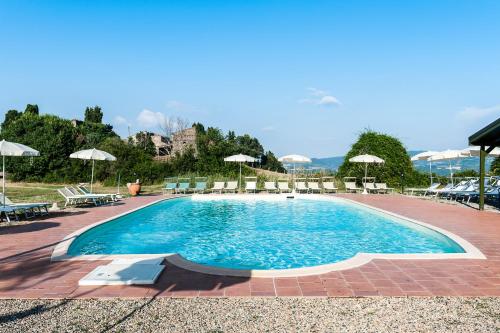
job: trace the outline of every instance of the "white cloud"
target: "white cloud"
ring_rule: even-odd
[[[476,120],[487,117],[493,115],[495,115],[500,116],[500,105],[497,105],[493,106],[484,108],[476,107],[467,107],[463,110],[459,112],[457,116],[461,119],[464,120]]]
[[[183,111],[186,110],[187,106],[183,103],[179,101],[175,100],[171,100],[166,103],[166,105],[167,109],[179,112],[179,111]]]
[[[266,132],[270,132],[275,130],[275,127],[273,126],[266,126],[261,129],[261,130]]]
[[[321,98],[318,103],[320,105],[339,105],[340,103],[336,97],[328,95],[321,97]]]
[[[116,116],[113,121],[115,125],[130,125],[130,124],[126,118],[122,116]]]
[[[137,117],[137,121],[139,125],[144,127],[146,128],[157,127],[162,124],[165,123],[166,117],[163,113],[158,112],[154,112],[147,109],[145,109],[141,111]]]
[[[311,87],[306,89],[309,93],[309,95],[307,98],[301,99],[297,102],[302,103],[311,104],[328,107],[337,106],[341,104],[339,100],[328,92],[326,91]]]

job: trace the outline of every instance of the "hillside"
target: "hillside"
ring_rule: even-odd
[[[312,163],[305,165],[306,167],[323,168],[328,170],[337,171],[338,167],[343,163],[344,156],[333,156],[335,157],[319,158],[312,158]],[[462,159],[456,161],[452,161],[452,166],[455,172],[466,170],[479,170],[479,157],[471,157]],[[445,161],[441,162],[434,162],[432,165],[433,172],[437,174],[446,176],[449,175],[449,162]],[[423,172],[429,172],[429,166],[427,161],[413,161],[415,168]],[[489,170],[494,159],[490,157],[486,161],[486,170]],[[409,155],[412,156],[424,151],[422,150],[407,151]]]

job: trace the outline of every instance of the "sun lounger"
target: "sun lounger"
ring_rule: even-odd
[[[276,185],[274,181],[266,181],[264,184],[264,186],[265,190],[269,193],[277,193],[278,191],[278,187],[277,189]]]
[[[323,184],[323,189],[325,193],[335,193],[338,189],[335,185],[333,181],[323,181],[322,186]]]
[[[306,185],[306,182],[304,181],[297,181],[296,184],[295,188],[298,193],[308,193],[309,189]]]
[[[102,196],[94,195],[76,195],[67,187],[56,190],[66,199],[65,206],[70,205],[77,205],[81,204],[92,203],[96,206],[100,203],[101,203],[103,199]]]
[[[224,188],[225,183],[222,181],[216,181],[215,183],[214,181],[213,187],[211,189],[212,193],[217,192],[222,193],[222,192]]]
[[[86,187],[82,185],[78,185],[77,187],[79,191],[80,189],[81,194],[88,195],[96,195],[101,196],[104,198],[106,198],[112,201],[117,201],[117,195],[113,193],[91,193]],[[80,194],[79,192],[78,194]]]
[[[309,181],[308,184],[308,188],[309,192],[314,193],[319,193],[321,192],[321,188],[319,187],[319,183],[315,181]]]
[[[171,194],[175,193],[177,187],[177,183],[175,182],[167,182],[163,188],[162,190],[163,194],[166,194],[169,190]]]
[[[207,182],[205,181],[197,181],[194,188],[191,190],[196,193],[204,193],[206,190],[206,186]]]
[[[223,190],[225,192],[229,192],[236,193],[238,186],[238,182],[236,181],[228,181],[226,185]]]
[[[245,180],[245,192],[248,193],[256,193],[257,187],[257,178],[255,177],[246,177]]]
[[[353,192],[355,193],[362,190],[361,188],[357,187],[356,182],[344,182],[346,192]]]
[[[394,188],[387,187],[387,184],[385,183],[375,183],[375,188],[376,188],[378,193],[382,193],[386,194],[394,191]]]
[[[278,181],[278,189],[280,193],[287,193],[291,192],[288,181]]]
[[[0,205],[0,220],[4,221],[3,220],[4,216],[7,221],[7,222],[11,222],[10,216],[8,215],[13,215],[16,221],[20,220],[19,219],[18,214],[18,210],[15,209],[7,205]]]
[[[183,181],[179,180],[178,186],[175,191],[177,192],[175,193],[182,193],[186,194],[190,189],[190,184],[189,179],[184,179]]]
[[[14,203],[7,197],[0,193],[0,205],[4,203],[9,206],[13,208],[13,209],[24,210],[25,215],[28,219],[29,216],[27,214],[29,210],[32,214],[32,216],[36,215],[37,213],[41,216],[44,215],[48,215],[48,209],[49,203]]]
[[[364,188],[370,193],[377,193],[377,188],[375,187],[375,183],[369,182],[364,184]]]

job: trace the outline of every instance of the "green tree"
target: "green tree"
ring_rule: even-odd
[[[500,156],[498,157],[496,157],[494,161],[492,163],[490,169],[490,173],[493,175],[500,175]]]
[[[85,112],[84,120],[85,122],[96,123],[102,123],[103,113],[100,106],[95,106],[93,107],[86,107]]]
[[[152,134],[148,132],[138,132],[135,137],[136,141],[136,146],[140,148],[145,151],[148,155],[153,156],[157,155],[156,154],[156,148],[152,140]]]
[[[261,163],[262,161],[262,168],[273,171],[280,172],[285,172],[285,168],[283,167],[282,163],[278,161],[278,160],[275,156],[271,151],[267,151],[263,157]]]
[[[24,112],[28,114],[39,115],[39,109],[37,104],[27,104],[27,105]]]
[[[6,112],[4,121],[1,126],[4,128],[14,121],[18,119],[22,114],[23,113],[13,109],[11,110],[9,110]]]
[[[391,187],[400,186],[402,179],[407,186],[414,182],[415,174],[409,155],[400,140],[385,134],[375,132],[367,129],[365,132],[361,133],[356,143],[355,142],[347,154],[343,163],[338,170],[339,177],[355,177],[361,180],[364,175],[364,163],[352,163],[348,160],[355,156],[363,154],[368,154],[377,156],[385,160],[385,163],[380,165],[370,165],[368,175],[371,177],[376,177],[377,181],[388,183]]]

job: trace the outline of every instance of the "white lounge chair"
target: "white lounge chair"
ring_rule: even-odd
[[[427,188],[409,188],[405,189],[405,192],[408,193],[413,196],[414,195],[419,193],[423,193],[424,196],[430,191],[436,190],[441,184],[439,183],[433,183]]]
[[[375,187],[375,183],[369,182],[368,182],[364,184],[364,188],[370,193],[377,193],[377,188]]]
[[[73,194],[71,190],[66,187],[57,190],[65,199],[66,200],[65,205],[65,207],[69,205],[74,205],[85,204],[90,202],[94,204],[96,206],[102,201],[102,197],[101,196],[91,195],[77,195]]]
[[[325,193],[335,193],[338,189],[333,181],[324,181],[323,184],[323,189]]]
[[[236,181],[228,181],[226,185],[223,190],[225,192],[229,192],[236,193],[238,186],[238,182]]]
[[[304,181],[296,181],[296,183],[295,190],[299,193],[308,193],[309,189],[306,185],[306,182]]]
[[[278,191],[278,187],[277,189],[276,185],[274,181],[266,181],[264,184],[265,190],[269,193],[277,193]]]
[[[278,181],[278,189],[280,193],[287,193],[291,192],[288,181]]]
[[[111,193],[92,193],[83,185],[78,185],[77,187],[79,191],[83,194],[88,195],[98,195],[104,197],[102,198],[107,198],[112,201],[117,201],[117,194]]]
[[[375,183],[375,187],[376,187],[378,193],[383,193],[387,194],[387,193],[395,191],[394,190],[394,188],[387,187],[387,184],[385,183]]]
[[[20,210],[24,210],[25,216],[28,218],[27,212],[29,211],[32,213],[32,217],[38,213],[40,216],[44,215],[48,215],[48,209],[49,203],[16,203],[12,202],[9,198],[3,195],[3,193],[0,193],[0,204],[3,205],[3,204],[7,205],[11,207],[15,210],[17,209]]]
[[[255,177],[246,177],[245,180],[245,189],[246,193],[256,193],[257,187],[257,178]]]
[[[225,182],[221,181],[215,181],[212,188],[211,189],[212,193],[217,192],[222,193],[222,192],[224,188]]]
[[[362,191],[362,189],[358,187],[357,188],[356,182],[344,182],[345,186],[346,193],[347,192],[352,192],[356,193],[357,192]]]
[[[308,188],[309,192],[314,193],[319,193],[321,192],[321,188],[319,186],[319,182],[310,180],[309,182],[308,180]]]

